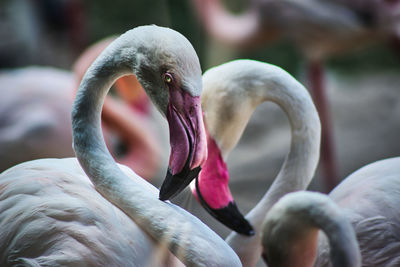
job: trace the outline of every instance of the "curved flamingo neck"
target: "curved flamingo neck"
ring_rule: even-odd
[[[142,115],[132,111],[132,108],[126,105],[126,104],[111,97],[107,97],[103,106],[102,119],[103,125],[116,132],[118,136],[127,147],[127,151],[123,155],[113,154],[114,158],[122,164],[126,165],[132,169],[138,174],[148,180],[148,179],[153,177],[159,168],[160,156],[160,150],[152,132],[146,132],[146,129],[150,129],[147,125],[148,123]],[[117,82],[126,77],[125,76],[117,80]]]
[[[152,140],[145,131],[146,127],[141,127],[147,122],[139,115],[149,113],[150,102],[135,76],[129,75],[116,80],[115,87],[120,97],[125,100],[126,104],[116,100],[111,97],[107,97],[102,108],[102,124],[110,129],[115,131],[118,135],[128,147],[127,154],[120,156],[114,153],[113,156],[120,162],[128,166],[147,179],[153,177],[158,168],[159,156],[160,152],[157,146],[157,143]],[[74,98],[78,89],[79,84],[87,70],[90,66],[106,47],[112,43],[117,37],[113,36],[102,40],[92,45],[82,53],[73,66],[74,75],[77,83],[74,92]],[[136,149],[129,149],[134,146]],[[139,163],[135,165],[134,162]]]
[[[293,191],[305,189],[309,184],[316,169],[319,157],[321,127],[318,113],[306,88],[289,74],[280,68],[272,65],[250,60],[238,60],[219,66],[215,72],[212,68],[204,74],[203,82],[204,86],[203,99],[203,104],[205,112],[205,118],[209,135],[214,138],[224,158],[228,157],[229,153],[238,142],[252,114],[257,106],[263,102],[270,101],[275,103],[281,107],[288,117],[291,128],[291,145],[282,167],[271,187],[258,204],[247,216],[258,230],[267,211],[284,194]]]
[[[318,114],[310,96],[307,91],[302,85],[292,78],[287,77],[285,82],[276,86],[277,91],[265,97],[277,104],[284,110],[288,117],[291,128],[291,143],[289,152],[286,157],[281,169],[270,188],[260,201],[251,211],[246,217],[251,221],[256,229],[260,228],[264,216],[274,203],[281,197],[289,192],[306,189],[311,181],[318,163],[319,156],[321,128]]]
[[[111,44],[99,57],[88,70],[83,79],[75,100],[72,113],[74,147],[76,155],[82,167],[93,183],[95,187],[104,197],[123,211],[138,225],[153,238],[162,244],[164,243],[183,263],[190,266],[216,265],[239,266],[240,262],[236,255],[223,240],[199,220],[182,209],[167,202],[158,201],[158,191],[138,176],[130,178],[123,173],[117,165],[106,148],[101,129],[101,109],[106,95],[113,82],[118,78],[135,70],[135,59],[139,52],[135,48],[135,39],[138,33],[134,29],[124,34]]]
[[[291,128],[291,142],[290,149],[278,174],[268,191],[251,211],[246,215],[246,219],[251,223],[257,233],[254,236],[246,240],[246,245],[238,255],[241,259],[243,264],[247,266],[255,266],[261,254],[260,240],[259,235],[263,219],[271,207],[282,196],[290,192],[306,189],[310,183],[318,163],[320,144],[320,123],[317,112],[311,98],[305,88],[291,77],[287,76],[285,82],[279,79],[275,81],[281,83],[274,88],[282,91],[268,98],[279,105],[285,112],[288,116]],[[243,238],[235,233],[231,233],[226,240],[231,246],[235,247]]]
[[[290,192],[305,189],[309,184],[316,169],[319,157],[321,127],[317,111],[307,90],[289,74],[280,68],[269,64],[247,60],[240,60],[235,63],[228,63],[220,66],[218,71],[211,70],[204,75],[203,83],[205,91],[203,93],[204,109],[207,116],[207,128],[220,146],[222,152],[225,157],[238,141],[254,109],[261,103],[265,101],[272,101],[279,105],[288,116],[291,129],[292,140],[289,152],[278,175],[270,188],[260,201],[249,213],[246,218],[254,228],[256,233],[253,237],[248,237],[232,232],[226,240],[239,256],[244,266],[255,266],[261,254],[259,234],[262,222],[266,214],[273,204],[283,195]],[[225,114],[229,110],[232,114]]]
[[[131,72],[130,63],[126,65],[116,60],[120,55],[114,55],[111,47],[115,48],[117,45],[117,41],[111,46],[104,51],[88,70],[82,81],[75,100],[72,113],[73,133],[74,149],[77,157],[84,170],[96,185],[102,185],[113,184],[108,181],[110,173],[115,171],[119,174],[122,174],[106,147],[101,129],[101,112],[105,97],[114,81],[118,78]]]

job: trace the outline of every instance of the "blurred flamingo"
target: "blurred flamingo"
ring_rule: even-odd
[[[88,48],[76,62],[73,75],[66,71],[48,67],[29,67],[21,69],[0,72],[0,83],[2,87],[3,96],[0,100],[0,172],[20,162],[40,158],[73,156],[70,122],[70,113],[75,92],[85,71],[101,52],[114,38],[109,38],[99,42]],[[126,102],[118,100],[114,97],[108,97],[102,113],[107,144],[118,161],[132,168],[139,174],[148,179],[154,178],[160,166],[160,150],[151,125],[148,121],[150,114],[150,102],[135,77],[131,75],[120,78],[116,83],[117,92]]]
[[[268,213],[264,221],[262,231],[263,258],[269,267],[279,267],[300,266],[305,267],[322,266],[320,265],[315,265],[318,243],[318,230],[320,229],[325,233],[329,240],[330,254],[329,260],[332,267],[361,267],[361,255],[354,230],[341,209],[327,196],[323,194],[314,192],[300,191],[301,192],[290,193],[281,198],[271,209]]]
[[[268,234],[263,238],[266,260],[269,266],[287,266],[282,263],[277,265],[279,261],[288,259],[279,258],[282,253],[290,253],[291,249],[301,244],[297,255],[293,252],[291,260],[301,259],[311,261],[316,264],[306,266],[330,266],[335,260],[335,252],[350,252],[353,257],[347,258],[347,261],[357,259],[352,248],[353,241],[344,238],[343,234],[333,232],[340,228],[334,224],[344,220],[350,222],[355,233],[361,254],[362,267],[387,266],[398,266],[400,262],[400,213],[397,208],[400,204],[400,156],[371,163],[354,172],[340,183],[329,195],[329,198],[315,206],[305,193],[282,198],[267,214],[265,229]],[[299,231],[293,231],[294,228],[289,229],[290,225],[294,226],[293,221],[295,221]],[[326,235],[318,235],[316,227],[321,228]],[[340,264],[336,263],[331,266],[346,266],[345,261]],[[342,231],[349,233],[348,229],[340,227]],[[332,203],[338,206],[332,210]],[[310,221],[303,220],[306,216]],[[309,225],[311,222],[314,226]]]
[[[211,36],[225,43],[242,49],[267,43],[282,37],[288,38],[300,48],[308,61],[308,75],[313,96],[321,118],[322,130],[321,159],[325,178],[326,190],[330,191],[338,182],[338,172],[334,148],[331,118],[329,105],[324,87],[324,82],[322,62],[330,56],[350,50],[380,40],[399,40],[400,34],[400,1],[370,0],[353,1],[349,0],[306,0],[302,1],[290,0],[254,0],[243,14],[233,15],[223,7],[219,0],[192,0],[200,20]]]
[[[400,156],[382,160],[366,165],[348,176],[329,194],[329,197],[339,206],[346,217],[353,225],[361,251],[363,266],[369,267],[378,266],[396,266],[400,264],[400,213],[398,209],[400,202]],[[316,263],[319,266],[326,266],[328,259],[329,250],[328,241],[324,236],[320,236],[318,256]]]

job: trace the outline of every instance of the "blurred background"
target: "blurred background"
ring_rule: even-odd
[[[26,87],[18,97],[23,98],[34,88],[41,87],[40,82],[35,82],[33,78],[26,83],[21,83],[25,76],[19,72],[29,66],[55,70],[58,75],[42,77],[32,74],[40,80],[52,79],[50,89],[58,95],[74,95],[69,93],[78,81],[71,82],[74,64],[87,47],[102,39],[119,34],[139,25],[152,24],[173,28],[187,37],[197,51],[203,70],[234,59],[242,58],[255,59],[280,66],[310,88],[307,58],[295,39],[285,38],[291,35],[252,44],[243,48],[228,43],[211,35],[202,22],[193,2],[182,0],[113,1],[97,0],[1,0],[0,5],[0,87],[3,93],[0,102],[0,161],[6,161],[17,153],[23,153],[6,142],[12,135],[14,144],[18,142],[18,131],[11,131],[6,128],[21,117],[13,117],[18,111],[11,101],[17,101],[10,95],[16,92],[18,86]],[[390,37],[377,34],[370,37],[368,44],[323,58],[324,87],[330,119],[330,128],[335,170],[334,179],[335,184],[360,167],[377,160],[400,155],[399,133],[400,129],[400,46]],[[273,103],[264,103],[257,108],[237,147],[230,155],[228,165],[231,175],[231,190],[240,209],[245,213],[250,210],[266,191],[279,169],[290,144],[290,130],[286,115]],[[165,175],[169,150],[167,125],[156,112],[151,111],[149,116],[145,117],[159,149],[156,163],[157,169],[148,177],[157,187]],[[173,201],[193,212],[224,237],[230,232],[204,212],[187,190]],[[221,1],[227,13],[240,15],[253,6],[246,0]],[[327,192],[332,188],[323,181],[326,175],[320,165],[311,185],[310,189]],[[374,22],[370,13],[365,12],[361,15],[365,27]],[[25,107],[30,115],[40,111],[37,107],[31,107],[24,102],[18,107]],[[125,148],[117,142],[109,141],[116,146],[117,153],[124,153]],[[61,101],[56,105],[66,105],[64,112],[68,115],[69,102]],[[71,156],[70,141],[66,136],[65,148]],[[275,31],[287,29],[279,24]],[[69,117],[59,121],[68,125]],[[12,73],[17,80],[9,79]],[[274,16],[279,18],[277,11]],[[70,81],[64,83],[64,78]]]

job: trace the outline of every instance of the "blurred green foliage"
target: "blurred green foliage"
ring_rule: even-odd
[[[377,70],[393,70],[400,71],[400,47],[393,46],[389,43],[380,43],[349,53],[336,57],[330,58],[327,64],[330,68],[334,69],[339,72],[343,72],[344,74],[349,72],[356,73],[361,73],[366,71]]]
[[[45,2],[48,8],[50,2],[55,6],[64,6],[69,1],[74,1],[82,5],[84,42],[79,51],[74,51],[68,65],[59,62],[61,57],[51,57],[41,61],[41,57],[31,57],[38,61],[30,60],[24,51],[24,46],[14,45],[24,39],[20,34],[10,34],[5,23],[0,34],[0,47],[8,47],[0,55],[4,67],[16,65],[41,64],[48,64],[56,66],[69,66],[84,48],[97,41],[111,35],[118,35],[136,26],[148,24],[155,24],[172,28],[186,36],[193,45],[198,54],[203,66],[208,66],[205,60],[210,53],[209,39],[204,29],[200,24],[193,9],[192,0],[148,0],[144,1],[134,0],[129,1],[123,0],[42,0],[35,2],[28,0],[2,0],[0,4],[0,19],[4,19],[8,14],[10,3],[24,2],[37,7]],[[330,68],[347,73],[352,72],[361,72],[366,70],[383,69],[400,70],[400,44],[395,50],[387,44],[378,44],[373,46],[331,58],[326,63]],[[234,51],[231,59],[238,58],[248,58],[268,62],[282,67],[292,74],[297,75],[302,68],[303,58],[297,49],[287,41],[279,41],[247,51]],[[68,53],[67,49],[71,49],[68,45],[68,29],[45,28],[55,34],[51,45],[61,47],[53,54],[60,55],[59,51]],[[245,0],[221,0],[228,10],[238,14],[247,8],[250,2]],[[17,28],[19,24],[14,21],[22,16],[18,15],[7,22]],[[59,10],[53,10],[51,23],[54,24],[54,17],[57,16]],[[226,58],[222,58],[216,62],[224,62]],[[62,17],[58,20],[67,19],[69,17]]]
[[[109,35],[121,33],[138,25],[153,24],[170,27],[180,32],[188,38],[192,43],[199,55],[200,61],[204,61],[207,37],[204,30],[198,22],[190,0],[158,0],[136,1],[114,0],[112,1],[100,0],[85,1],[85,7],[87,15],[87,20],[90,37],[91,42]],[[400,70],[400,53],[396,53],[394,49],[387,44],[379,44],[368,47],[329,59],[326,63],[330,68],[347,73],[352,72],[361,72],[366,70],[381,69],[392,69]],[[280,41],[248,51],[238,51],[234,58],[248,58],[268,62],[282,67],[295,76],[303,64],[303,59],[298,50],[287,41]],[[231,11],[235,13],[239,13],[247,7],[248,2],[243,0],[223,0],[224,5]]]
[[[87,15],[87,25],[90,36],[89,40],[93,42],[109,35],[120,34],[132,28],[140,25],[153,24],[172,28],[186,36],[193,45],[197,52],[201,55],[204,37],[191,5],[190,1],[182,0],[155,0],[137,1],[115,0],[111,1],[103,0],[91,0],[85,2],[85,11]]]

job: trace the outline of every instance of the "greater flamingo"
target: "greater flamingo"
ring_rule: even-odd
[[[203,74],[203,87],[202,104],[206,129],[208,133],[208,157],[198,178],[198,187],[191,183],[193,193],[208,210],[219,220],[240,233],[250,235],[256,232],[252,237],[232,232],[226,239],[240,258],[244,266],[255,266],[261,254],[260,241],[261,224],[271,206],[283,195],[293,191],[306,189],[310,182],[315,171],[319,159],[320,137],[320,123],[317,111],[307,90],[295,79],[289,74],[280,68],[270,64],[249,60],[236,60],[211,69]],[[232,214],[227,207],[232,206],[234,202],[228,186],[229,175],[225,161],[229,153],[237,143],[247,123],[255,108],[265,101],[272,101],[279,105],[286,113],[290,121],[292,140],[290,150],[280,171],[270,188],[260,201],[249,213],[246,218],[254,228],[250,228],[241,215],[236,213]]]
[[[133,72],[162,114],[166,116],[170,126],[171,152],[168,177],[173,185],[182,174],[191,174],[203,164],[206,154],[205,135],[200,102],[201,86],[201,71],[199,61],[193,48],[185,37],[170,29],[154,26],[141,26],[123,34],[106,49],[89,69],[83,79],[74,104],[72,115],[74,146],[77,159],[45,159],[28,162],[16,166],[1,174],[1,225],[0,244],[8,249],[0,249],[2,265],[24,264],[39,265],[72,265],[76,264],[126,266],[140,266],[151,253],[145,248],[153,242],[170,249],[182,263],[191,266],[241,266],[238,257],[222,239],[192,215],[175,205],[158,200],[156,189],[125,167],[119,168],[106,148],[100,127],[102,105],[107,92],[114,81],[119,77]],[[40,198],[40,194],[56,194],[53,189],[61,194],[59,199]],[[69,194],[73,203],[63,201],[63,194]],[[121,244],[115,237],[122,238]],[[63,180],[61,186],[56,183]],[[77,188],[73,184],[83,185]],[[87,203],[82,208],[80,203]],[[92,234],[98,235],[91,239]]]
[[[3,171],[16,164],[29,160],[51,156],[56,157],[66,157],[74,155],[71,144],[72,140],[70,117],[71,107],[73,100],[72,90],[74,85],[73,73],[52,68],[38,67],[25,68],[0,72],[0,82],[3,95],[0,99],[0,171]]]
[[[268,213],[263,223],[262,232],[263,258],[269,267],[288,267],[292,266],[313,267],[316,260],[318,240],[318,233],[320,229],[325,233],[329,241],[330,255],[329,260],[332,267],[361,267],[361,257],[360,250],[353,227],[344,215],[342,210],[327,196],[323,194],[314,192],[300,191],[301,192],[290,193],[281,198],[271,209]]]
[[[322,130],[321,153],[321,162],[327,192],[331,191],[339,181],[333,138],[333,134],[329,104],[324,87],[324,82],[322,62],[330,56],[381,40],[399,39],[400,33],[400,6],[398,1],[385,1],[371,0],[365,1],[331,0],[326,1],[312,0],[297,1],[293,0],[253,0],[247,10],[238,15],[233,15],[223,7],[220,0],[192,0],[200,20],[210,35],[223,42],[242,49],[247,47],[261,45],[283,37],[287,38],[297,45],[305,56],[308,62],[308,73],[311,91],[321,118]]]
[[[70,119],[71,107],[76,90],[82,77],[89,66],[101,52],[114,38],[108,38],[97,43],[88,48],[78,59],[74,67],[74,73],[50,67],[30,67],[0,72],[0,83],[2,88],[3,96],[0,100],[0,172],[16,164],[29,160],[50,157],[69,157],[74,155],[71,145],[72,141],[72,133]],[[148,122],[148,101],[141,88],[134,76],[126,76],[118,80],[115,87],[124,100],[131,105],[132,109],[126,104],[114,98],[108,96],[102,113],[106,138],[108,146],[119,162],[132,168],[140,175],[149,180],[153,179],[160,168],[160,151],[155,137]],[[119,145],[110,141],[116,139],[125,146],[123,153],[117,151]],[[112,137],[116,134],[118,138]]]
[[[232,225],[242,230],[243,221],[240,217],[235,218],[236,214],[222,214],[217,211],[233,204],[233,199],[228,187],[229,174],[225,162],[228,155],[239,139],[254,108],[265,100],[275,101],[285,110],[292,128],[292,139],[290,152],[286,157],[284,165],[270,188],[257,205],[245,217],[254,228],[256,234],[250,237],[232,232],[226,239],[238,255],[244,266],[255,266],[261,254],[260,237],[262,221],[276,201],[285,194],[293,191],[306,189],[314,173],[318,160],[320,127],[316,110],[305,88],[288,74],[281,69],[271,65],[254,61],[237,60],[209,70],[203,76],[204,89],[202,99],[208,138],[208,158],[198,179],[197,188],[192,183],[192,191],[202,203],[210,211],[222,222],[234,220],[238,221],[227,225],[240,233]],[[398,157],[370,164],[344,179],[328,196],[341,208],[345,216],[353,225],[360,247],[364,266],[395,266],[400,263],[400,214],[397,208],[400,204],[400,158]],[[325,266],[329,260],[329,242],[322,236],[319,242],[319,255],[316,261],[317,266]]]

